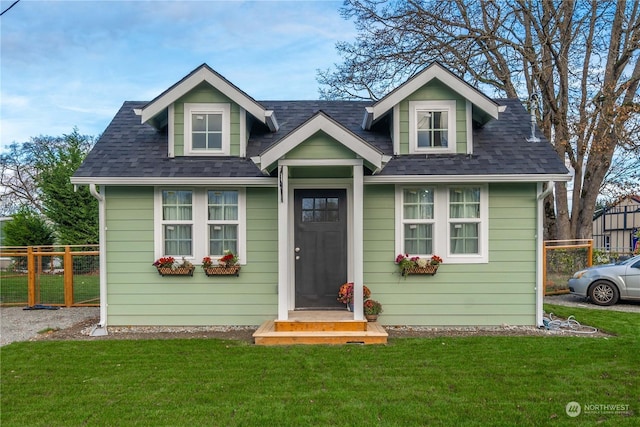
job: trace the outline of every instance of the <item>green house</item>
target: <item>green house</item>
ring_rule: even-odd
[[[376,102],[348,101],[257,101],[204,64],[149,102],[125,102],[71,181],[88,187],[99,201],[101,232],[101,325],[257,325],[272,319],[286,320],[297,310],[347,310],[336,298],[340,285],[353,281],[356,302],[361,299],[364,284],[384,307],[381,325],[540,325],[542,321],[542,272],[541,257],[543,184],[570,179],[567,170],[551,145],[532,124],[531,117],[518,99],[490,99],[436,62]],[[402,274],[395,260],[400,253],[430,261],[435,255],[443,260],[435,274]],[[207,275],[201,265],[206,256],[217,262],[227,249],[239,257],[238,275]],[[192,275],[160,275],[152,263],[162,257],[170,257],[195,265]],[[363,320],[363,305],[356,303],[351,317]]]

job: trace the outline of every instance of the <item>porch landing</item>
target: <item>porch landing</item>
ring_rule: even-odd
[[[265,321],[253,334],[255,345],[282,345],[305,344],[348,344],[352,343],[363,344],[386,344],[388,335],[382,326],[377,322],[372,322],[353,320],[353,314],[346,311],[293,311],[289,313],[289,320],[284,321],[274,320]]]

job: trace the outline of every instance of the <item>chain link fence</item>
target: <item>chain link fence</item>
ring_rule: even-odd
[[[0,305],[25,305],[32,306],[36,305],[73,306],[99,306],[100,287],[99,282],[99,256],[98,245],[80,246],[24,247],[0,247]]]

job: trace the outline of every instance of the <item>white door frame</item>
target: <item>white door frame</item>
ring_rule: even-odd
[[[288,179],[288,168],[292,166],[325,166],[334,164],[337,160],[328,160],[314,161],[312,165],[308,160],[281,160],[278,164],[278,268],[278,320],[288,320],[288,312],[295,309],[295,298],[294,227],[294,202],[294,190],[307,188],[328,189],[334,188],[345,189],[347,193],[347,210],[348,214],[347,223],[348,230],[347,247],[348,258],[347,262],[348,280],[354,282],[354,301],[362,301],[363,289],[363,163],[361,159],[346,160],[339,160],[340,165],[348,165],[353,167],[353,178],[301,179]],[[354,320],[364,320],[363,308],[362,304],[354,304]]]

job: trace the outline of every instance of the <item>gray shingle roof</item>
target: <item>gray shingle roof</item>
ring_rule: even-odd
[[[500,114],[500,119],[489,122],[484,127],[473,130],[473,155],[456,154],[395,156],[379,174],[383,175],[484,175],[523,174],[566,174],[568,171],[550,143],[538,131],[537,136],[541,142],[527,142],[531,135],[529,115],[518,99],[495,99],[498,104],[507,106],[506,110]]]
[[[124,103],[95,146],[75,174],[74,177],[129,177],[133,178],[144,177],[257,177],[264,176],[256,165],[249,158],[227,157],[180,157],[168,158],[167,153],[168,138],[166,131],[160,132],[148,125],[140,123],[140,117],[135,114],[133,110],[144,106],[148,102],[135,102],[129,101]]]
[[[205,177],[259,177],[264,175],[248,157],[258,155],[321,110],[355,134],[385,154],[391,155],[393,150],[388,123],[383,120],[370,131],[365,131],[361,127],[365,107],[372,103],[359,101],[259,101],[265,108],[274,110],[280,126],[278,132],[272,133],[261,123],[254,123],[247,149],[247,158],[227,157],[167,157],[168,138],[166,131],[160,132],[148,125],[140,123],[140,118],[132,109],[144,107],[148,103],[128,101],[124,103],[97,143],[75,174],[76,178],[121,177],[142,178]],[[530,143],[526,141],[530,134],[529,116],[518,100],[498,99],[497,103],[509,106],[500,116],[500,120],[490,122],[483,127],[474,130],[474,154],[410,155],[395,156],[379,174],[384,175],[471,175],[514,174],[566,174],[567,170],[551,145],[540,135],[542,142]]]

